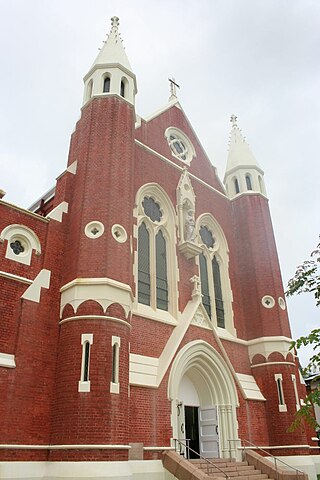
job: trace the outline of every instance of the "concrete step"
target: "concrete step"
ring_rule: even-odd
[[[224,470],[221,472],[215,469],[210,470],[210,467],[209,470],[210,474],[212,473],[220,477],[224,477],[224,473],[228,475],[231,478],[237,479],[241,476],[244,476],[252,478],[256,474],[260,475],[262,471],[258,470],[255,470],[253,466],[253,468],[249,470],[234,471],[230,471]]]
[[[232,477],[233,480],[264,480],[268,478],[268,475],[260,473],[261,474],[257,473],[258,474],[250,475],[240,475],[236,477]],[[223,478],[225,478],[221,475],[215,474],[217,473],[211,474],[209,472],[209,477],[210,479],[214,479],[218,477]]]

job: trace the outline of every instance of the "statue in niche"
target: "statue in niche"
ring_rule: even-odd
[[[194,211],[190,208],[189,208],[185,211],[184,228],[184,236],[186,241],[193,242],[195,241],[195,222]]]

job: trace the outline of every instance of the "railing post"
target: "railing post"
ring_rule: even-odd
[[[274,457],[275,463],[276,476],[276,480],[278,480],[278,472],[277,459],[278,458]]]

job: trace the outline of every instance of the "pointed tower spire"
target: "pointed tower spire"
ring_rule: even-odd
[[[237,123],[237,116],[233,114],[230,118],[230,121],[232,125],[230,136],[229,148],[226,171],[224,178],[224,181],[229,197],[232,198],[241,193],[254,193],[258,192],[266,195],[263,178],[264,173],[256,160]]]
[[[111,18],[111,30],[92,66],[88,73],[84,78],[85,87],[84,96],[84,105],[94,96],[106,94],[117,94],[127,99],[130,103],[134,103],[135,95],[137,91],[136,79],[124,48],[122,40],[119,31],[119,19],[116,15]]]

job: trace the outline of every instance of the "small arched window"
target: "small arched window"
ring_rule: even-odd
[[[235,192],[236,194],[240,193],[239,183],[237,178],[235,178],[234,181]]]
[[[89,361],[90,349],[90,345],[89,341],[86,341],[84,345],[84,354],[83,373],[83,377],[82,381],[87,382],[89,379]]]
[[[120,95],[123,97],[125,97],[125,82],[123,79],[121,82],[120,91]]]
[[[249,174],[248,173],[245,177],[247,189],[250,190],[252,190],[252,183],[251,178]]]
[[[106,78],[105,76],[103,87],[103,93],[107,93],[110,92],[110,85],[111,81],[109,76],[107,76]]]

